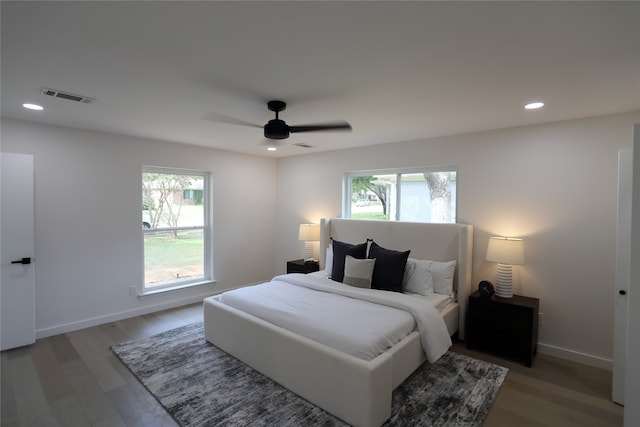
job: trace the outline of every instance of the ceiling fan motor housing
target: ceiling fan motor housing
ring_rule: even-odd
[[[271,119],[264,127],[264,137],[270,139],[285,139],[289,137],[289,127],[283,120],[277,119]]]

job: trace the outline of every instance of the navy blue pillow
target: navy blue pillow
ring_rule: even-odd
[[[371,288],[376,289],[402,292],[402,283],[406,265],[411,250],[402,252],[383,248],[374,242],[372,242],[369,251],[368,258],[376,260],[372,278]]]
[[[367,243],[357,244],[356,245],[335,240],[332,239],[333,253],[333,262],[332,266],[331,279],[335,281],[342,282],[344,277],[345,259],[346,255],[350,255],[355,258],[362,259],[366,258]]]

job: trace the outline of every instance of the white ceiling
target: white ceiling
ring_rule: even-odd
[[[284,156],[579,118],[640,109],[640,2],[126,2],[2,2],[1,101],[3,116],[73,127],[217,148],[268,156]],[[262,125],[274,115],[265,107],[269,99],[283,99],[289,106],[279,117],[294,125],[345,119],[354,127],[351,133],[292,134],[275,153],[266,152],[261,129],[214,122],[206,119],[220,114]],[[96,98],[98,102],[88,105],[42,95],[44,87]],[[547,105],[542,110],[526,111],[521,107],[531,100],[543,100]],[[26,101],[44,105],[42,112],[27,111],[20,106]],[[296,142],[315,146],[309,149],[292,146]]]

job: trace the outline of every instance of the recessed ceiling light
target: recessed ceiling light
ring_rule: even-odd
[[[23,103],[22,106],[27,109],[33,110],[40,111],[44,109],[42,106],[35,104],[27,103]]]
[[[544,103],[542,102],[533,102],[525,105],[524,108],[530,110],[534,109],[538,109],[544,106]]]
[[[277,151],[277,148],[273,146],[270,146],[266,148],[268,149],[266,150],[271,151]]]

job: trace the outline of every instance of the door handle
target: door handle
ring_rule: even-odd
[[[30,257],[26,257],[19,260],[12,261],[11,264],[21,264],[26,265],[31,264],[31,259]]]
[[[626,295],[626,290],[619,290],[619,294],[622,295]]]

